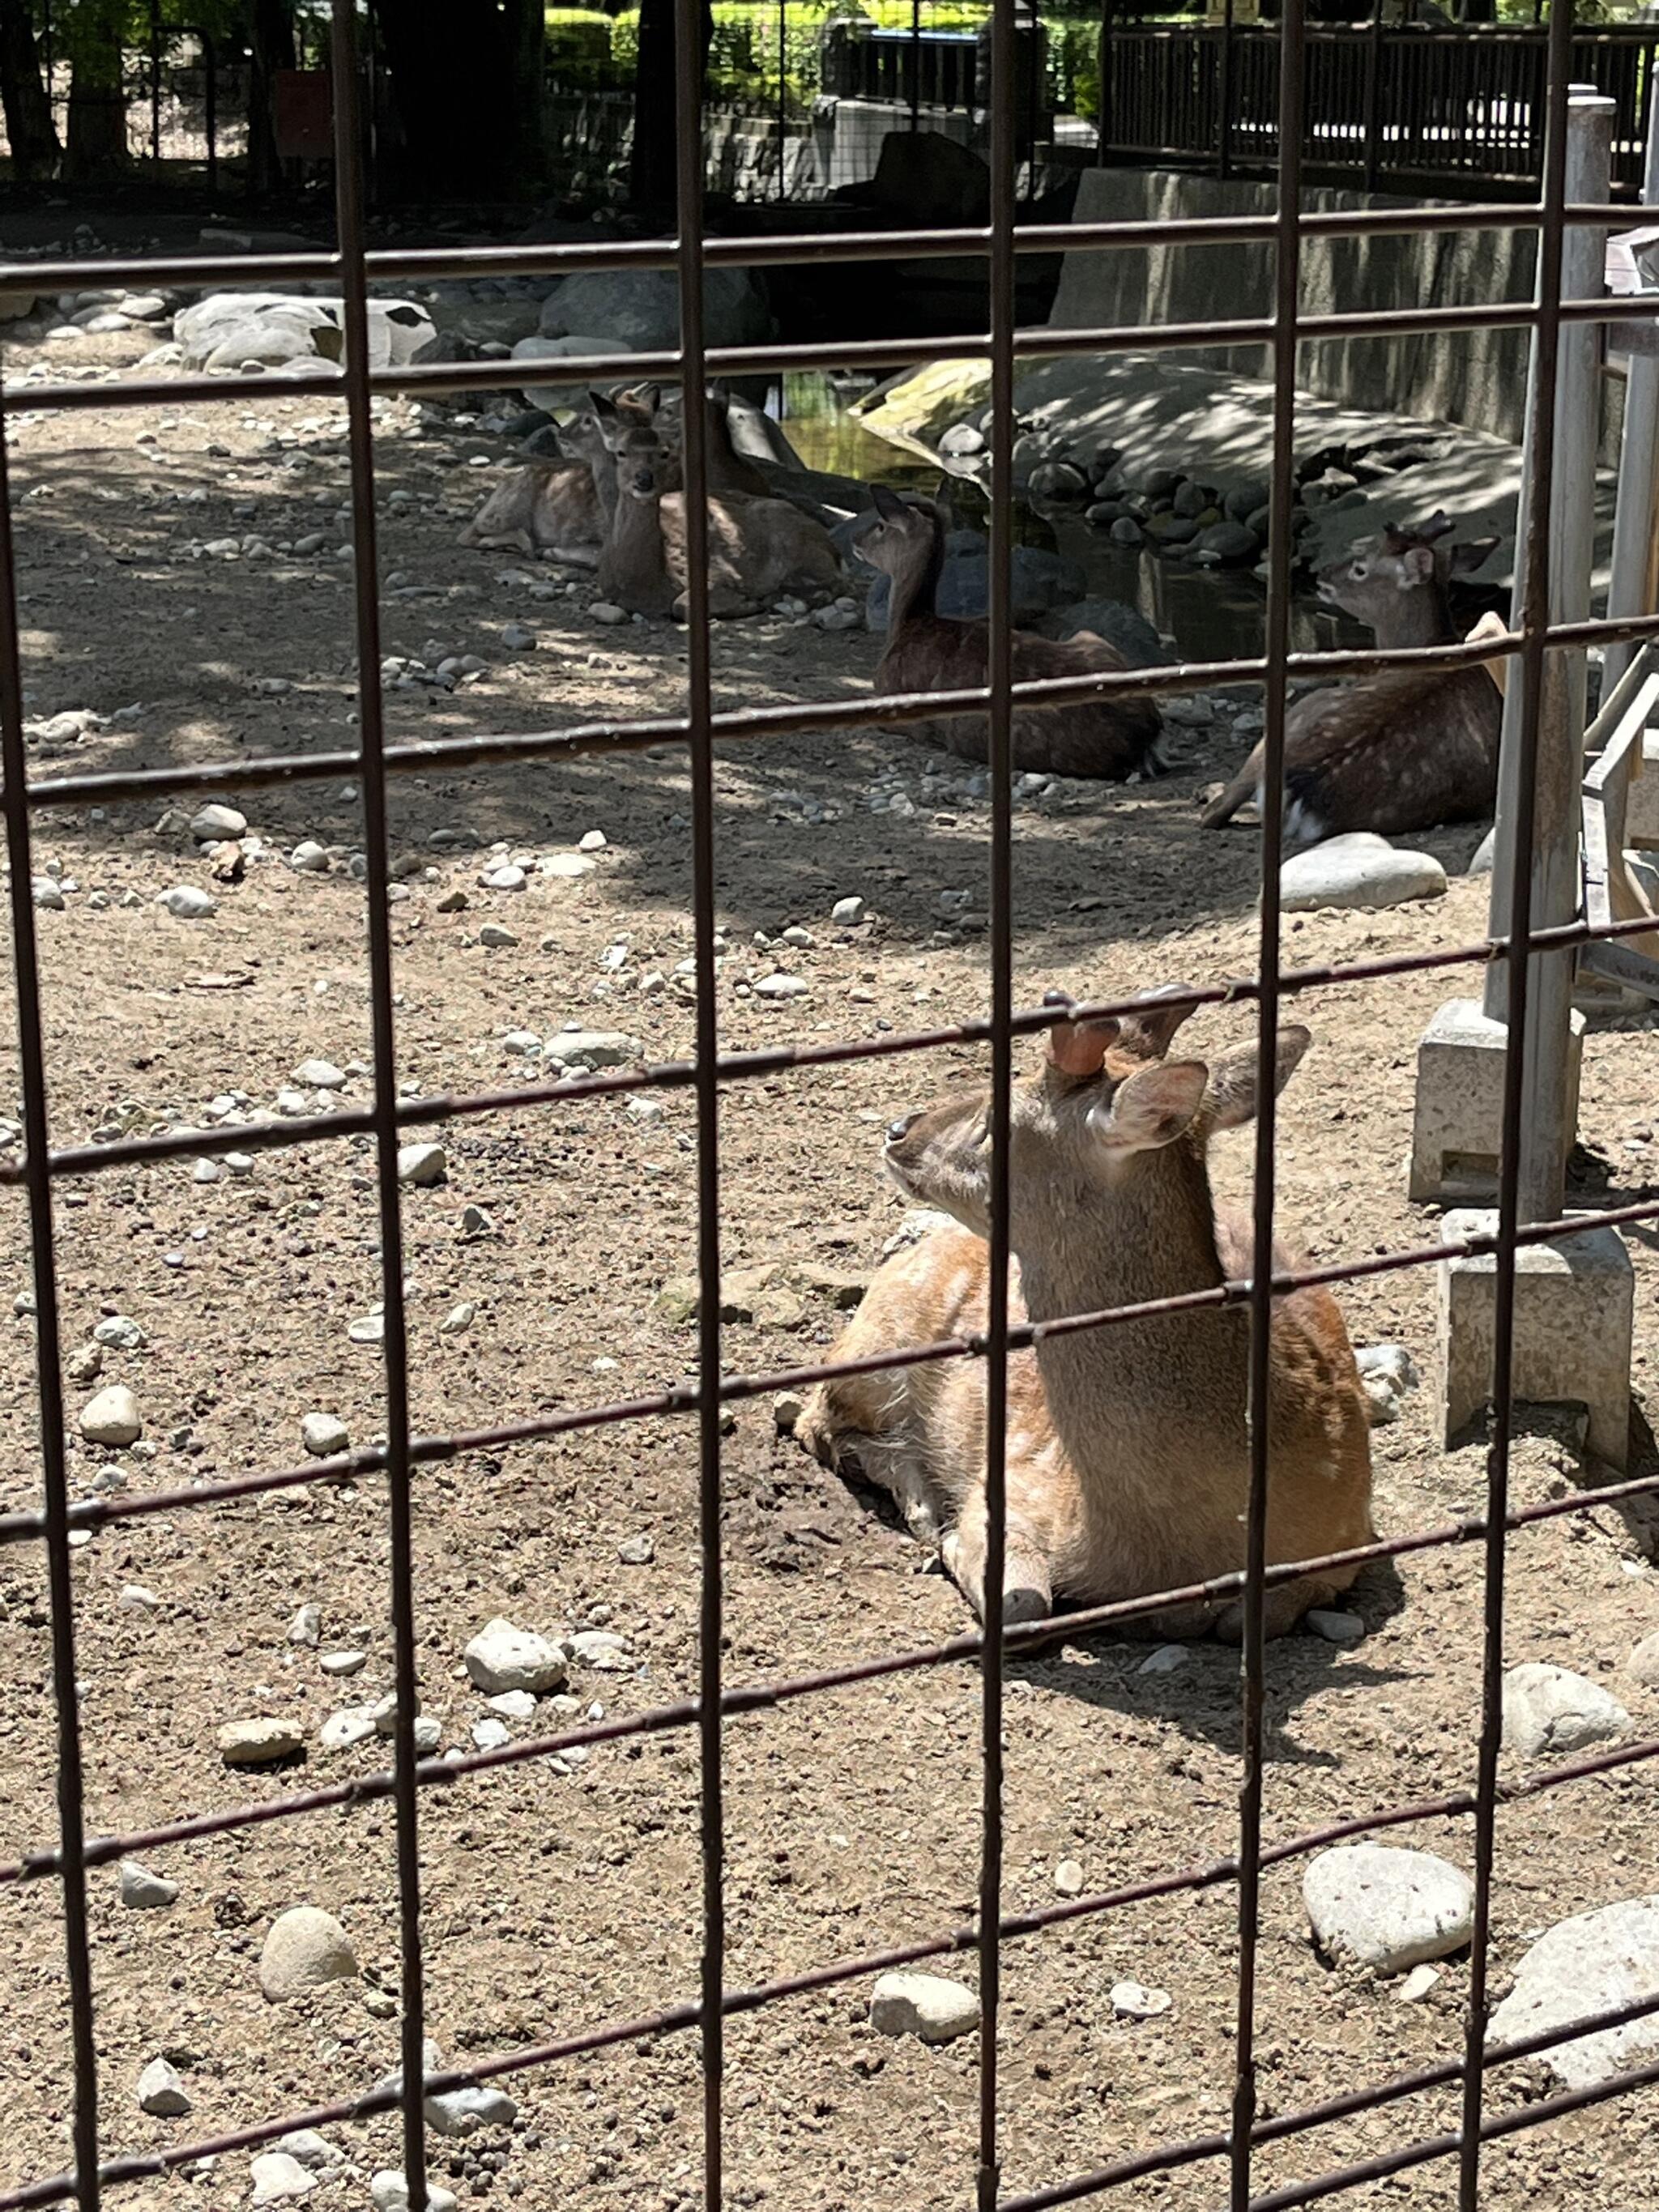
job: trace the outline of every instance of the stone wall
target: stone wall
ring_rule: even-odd
[[[1526,330],[1509,329],[1310,342],[1301,347],[1298,380],[1302,388],[1355,409],[1448,421],[1518,442],[1523,428],[1528,348]],[[1306,314],[1528,299],[1533,293],[1535,240],[1527,230],[1485,230],[1303,240],[1301,299]],[[1261,317],[1272,314],[1273,248],[1266,243],[1068,252],[1050,322],[1064,327]],[[1273,213],[1277,192],[1271,184],[1111,167],[1083,173],[1073,216],[1077,222]],[[1258,346],[1183,349],[1181,362],[1252,376],[1269,374],[1267,349]],[[1396,199],[1329,189],[1308,189],[1304,208],[1321,211],[1404,204]]]

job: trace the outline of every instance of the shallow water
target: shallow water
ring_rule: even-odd
[[[1113,599],[1134,608],[1174,643],[1182,659],[1206,661],[1258,656],[1264,651],[1266,596],[1263,585],[1247,570],[1196,569],[1147,550],[1122,548],[1084,521],[1080,511],[1039,510],[1020,500],[1015,508],[1015,540],[1058,551],[1078,562],[1087,577],[1086,596]],[[870,432],[842,403],[825,375],[790,374],[769,404],[806,465],[865,481],[932,493],[939,483],[940,470]],[[1291,645],[1297,652],[1370,645],[1370,633],[1307,594],[1299,592],[1292,600]],[[982,486],[972,477],[952,477],[952,503],[959,523],[985,527],[988,504]]]

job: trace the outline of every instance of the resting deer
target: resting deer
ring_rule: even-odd
[[[785,593],[823,599],[833,593],[842,578],[839,560],[827,531],[789,503],[731,492],[707,501],[709,610],[717,617],[758,612]],[[616,452],[617,507],[599,563],[599,584],[609,598],[632,612],[684,614],[686,512],[684,493],[665,489],[662,476],[670,459],[652,431],[636,428],[623,434]]]
[[[906,501],[884,486],[872,491],[879,521],[857,542],[860,556],[891,579],[885,650],[876,671],[876,691],[897,694],[980,687],[988,682],[989,633],[986,619],[954,620],[933,611],[944,562],[946,532],[942,517],[932,501]],[[1072,776],[1123,780],[1133,773],[1163,774],[1158,747],[1162,720],[1153,701],[1120,695],[1074,704],[1016,708],[1012,735],[1012,766]],[[1012,635],[1013,678],[1018,681],[1122,672],[1129,665],[1117,649],[1087,630],[1061,642],[1017,629]],[[958,714],[908,727],[959,756],[983,763],[989,750],[987,717]]]
[[[1210,1579],[1243,1566],[1249,1470],[1246,1425],[1249,1316],[1235,1304],[1054,1335],[1010,1357],[1006,1441],[1006,1565],[1000,1606],[1005,1621],[1042,1617],[1060,1600],[1105,1604]],[[1258,1103],[1254,1048],[1204,1062],[1165,1056],[1187,1008],[1161,1009],[1154,998],[1123,1019],[1054,1029],[1041,1072],[1013,1086],[1010,1158],[1011,1315],[1039,1322],[1211,1287],[1250,1271],[1249,1220],[1212,1204],[1206,1158],[1211,1133],[1251,1120]],[[811,1393],[796,1432],[829,1465],[852,1463],[896,1498],[915,1534],[941,1542],[945,1565],[977,1613],[986,1616],[986,1370],[981,1362],[952,1360],[832,1380]],[[1372,1536],[1368,1410],[1339,1306],[1325,1289],[1312,1286],[1275,1301],[1271,1331],[1269,1564],[1363,1546]],[[976,1091],[896,1121],[886,1135],[885,1164],[904,1194],[957,1218],[884,1264],[833,1355],[838,1362],[983,1331],[987,1322],[990,1165],[986,1096]],[[1267,1632],[1278,1635],[1355,1578],[1350,1567],[1268,1589]],[[1134,1624],[1131,1632],[1237,1637],[1242,1609],[1236,1603],[1186,1605]],[[1281,1030],[1274,1088],[1282,1088],[1309,1045],[1305,1029]]]
[[[1502,696],[1484,666],[1462,669],[1391,672],[1304,694],[1288,707],[1285,743],[1285,831],[1293,847],[1356,829],[1395,835],[1489,814],[1495,805]],[[1449,577],[1480,567],[1496,541],[1489,538],[1451,548],[1444,542],[1452,523],[1439,513],[1417,531],[1389,526],[1379,545],[1356,550],[1320,574],[1319,595],[1373,627],[1378,647],[1390,650],[1448,643],[1456,637],[1446,592]],[[1261,805],[1263,746],[1259,744],[1243,769],[1201,816],[1206,829],[1226,823],[1248,799]]]
[[[511,473],[488,497],[459,537],[464,546],[509,548],[532,559],[544,553],[571,566],[597,567],[605,533],[605,521],[593,474],[585,460],[561,459],[528,463]]]

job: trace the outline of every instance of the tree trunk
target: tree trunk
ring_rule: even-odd
[[[69,181],[106,181],[122,176],[129,163],[121,41],[125,9],[121,0],[81,0],[70,25],[71,72],[64,177]]]
[[[0,0],[0,101],[3,105],[14,180],[26,181],[50,176],[56,167],[60,151],[27,0]]]
[[[400,0],[380,13],[380,33],[391,89],[404,135],[404,188],[431,202],[484,198],[533,198],[541,187],[543,11],[534,0]]]
[[[248,138],[249,182],[255,197],[266,198],[280,190],[283,179],[274,132],[274,76],[278,70],[294,70],[297,62],[292,0],[252,0],[250,25],[252,64],[250,76]]]
[[[641,0],[629,199],[636,209],[670,223],[676,204],[676,0]],[[704,83],[713,32],[711,0],[702,0],[697,66],[699,87]]]

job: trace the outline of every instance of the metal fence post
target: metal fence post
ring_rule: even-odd
[[[1549,621],[1565,623],[1588,618],[1593,549],[1595,467],[1599,422],[1599,336],[1594,326],[1574,323],[1563,328],[1553,428],[1554,495],[1551,503]],[[1534,929],[1572,922],[1580,902],[1578,790],[1582,775],[1587,665],[1583,651],[1553,650],[1545,656],[1531,870]],[[1573,965],[1571,952],[1534,956],[1520,1174],[1521,1218],[1553,1219],[1562,1212],[1567,1156],[1575,1133],[1569,1125],[1569,1060]],[[1614,101],[1577,86],[1568,104],[1567,203],[1605,202],[1608,192]],[[1522,688],[1511,684],[1505,699],[1490,918],[1493,936],[1508,933],[1521,753]],[[1562,264],[1562,296],[1574,298],[1600,295],[1605,250],[1601,231],[1576,226],[1566,235]],[[1484,1011],[1492,1020],[1506,1018],[1509,979],[1496,963],[1487,975]],[[1526,543],[1534,462],[1529,420],[1516,530],[1517,550]],[[1519,552],[1513,624],[1523,620]]]

